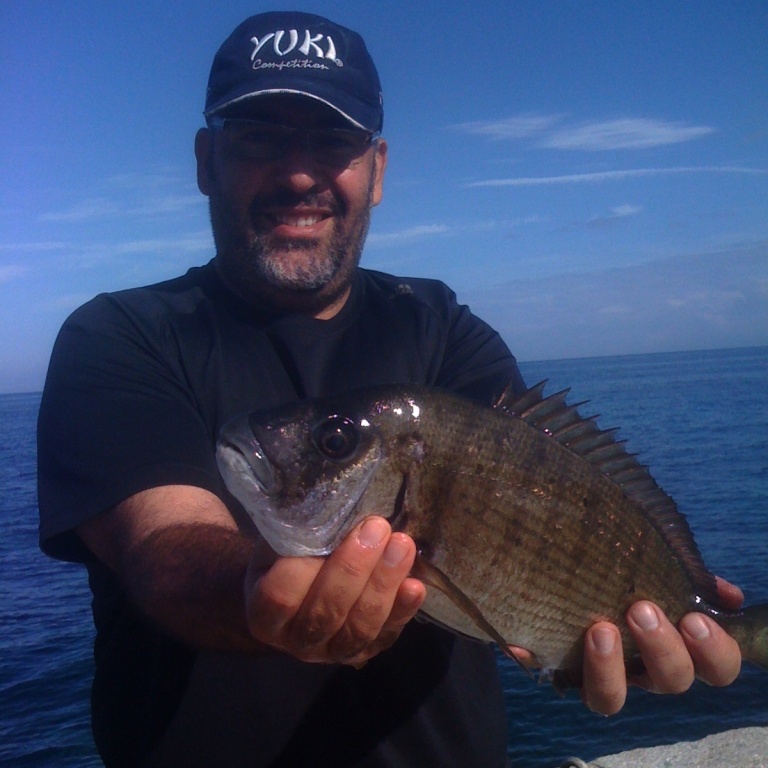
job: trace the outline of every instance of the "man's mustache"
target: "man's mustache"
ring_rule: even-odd
[[[275,208],[314,208],[327,210],[333,215],[341,214],[341,207],[332,193],[320,193],[300,195],[288,190],[279,190],[268,194],[258,196],[253,199],[250,206],[250,212],[255,215],[267,210]]]

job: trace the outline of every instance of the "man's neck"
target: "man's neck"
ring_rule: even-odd
[[[314,318],[322,320],[328,320],[336,316],[342,309],[346,303],[351,292],[351,288],[347,287],[344,293],[333,302],[325,308],[317,312],[313,316]]]
[[[273,312],[292,312],[300,313],[319,320],[329,320],[336,316],[343,308],[349,299],[352,290],[351,284],[347,285],[339,295],[315,309],[304,308],[303,312],[301,306],[290,307],[279,302],[269,300],[275,296],[270,290],[264,290],[260,296],[254,296],[247,293],[238,285],[231,281],[217,256],[214,260],[214,267],[221,282],[234,294],[247,303],[262,308],[270,307]]]

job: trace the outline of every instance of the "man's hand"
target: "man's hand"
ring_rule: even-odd
[[[737,643],[711,619],[700,613],[690,613],[682,618],[677,629],[673,626],[658,607],[646,600],[632,605],[627,614],[627,623],[640,652],[646,671],[640,676],[627,679],[624,667],[620,634],[613,624],[602,622],[593,625],[586,634],[582,697],[588,708],[605,715],[615,714],[624,706],[628,685],[637,685],[655,693],[681,693],[688,689],[696,677],[713,686],[724,686],[732,683],[740,671],[741,655]],[[718,590],[724,606],[729,609],[738,609],[743,601],[743,595],[737,587],[718,578]]]
[[[309,557],[284,557],[277,559],[265,570],[263,556],[254,555],[245,582],[246,619],[252,636],[261,642],[284,651],[304,661],[361,665],[394,642],[407,622],[416,614],[426,595],[425,587],[420,581],[407,577],[417,552],[413,540],[405,534],[392,532],[386,520],[377,516],[362,521],[327,558]]]
[[[427,590],[420,581],[407,577],[417,552],[413,540],[403,533],[393,533],[385,518],[373,517],[362,522],[328,558],[280,558],[261,540],[240,531],[226,506],[210,492],[191,486],[163,486],[138,493],[80,526],[77,531],[90,550],[117,574],[137,607],[169,633],[194,646],[233,652],[264,653],[264,646],[281,649],[305,661],[361,664],[393,643],[423,602]]]

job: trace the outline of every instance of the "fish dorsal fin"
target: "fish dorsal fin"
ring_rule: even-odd
[[[602,430],[597,425],[597,415],[582,417],[577,410],[584,402],[568,405],[566,399],[570,390],[566,389],[549,396],[544,397],[545,379],[517,397],[508,386],[495,404],[495,408],[520,419],[529,426],[545,433],[569,450],[583,458],[620,486],[629,499],[640,506],[663,539],[682,564],[699,596],[712,605],[719,605],[715,579],[705,566],[685,517],[678,510],[674,500],[659,487],[646,466],[639,463],[635,454],[628,453],[625,448],[625,441],[616,439],[617,428]]]

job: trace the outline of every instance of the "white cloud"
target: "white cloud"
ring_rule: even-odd
[[[768,169],[733,166],[695,166],[691,167],[644,168],[542,177],[518,177],[486,180],[467,183],[465,187],[528,186],[555,185],[581,183],[593,183],[643,177],[663,175],[697,173],[763,175],[768,174]]]
[[[127,208],[125,213],[129,215],[150,216],[164,215],[170,213],[182,212],[194,207],[207,205],[206,200],[200,193],[187,195],[183,194],[159,196],[139,205]]]
[[[212,253],[212,237],[209,230],[202,230],[185,235],[151,238],[85,242],[73,247],[66,255],[66,261],[59,265],[68,270],[75,268],[87,270],[108,265],[115,269],[124,269],[128,265],[141,265],[144,269],[148,263],[147,259],[151,257],[152,264],[157,265],[163,258],[172,260],[189,254],[204,253]]]
[[[613,304],[597,309],[596,312],[599,315],[612,315],[617,316],[624,315],[628,315],[632,313],[631,307],[625,304]]]
[[[120,208],[116,203],[105,198],[93,198],[79,202],[66,210],[47,213],[40,216],[40,221],[45,222],[81,222],[117,214],[120,212]]]
[[[687,349],[765,345],[768,338],[768,307],[764,290],[768,277],[767,242],[760,242],[747,247],[706,254],[670,257],[630,266],[582,273],[562,273],[534,279],[505,282],[488,288],[464,289],[462,299],[502,334],[520,360],[549,359]]]
[[[455,125],[450,127],[466,133],[486,136],[493,139],[516,139],[539,135],[561,119],[559,116],[525,115],[498,120],[474,121]]]
[[[538,144],[542,147],[569,150],[600,151],[623,149],[642,149],[690,141],[713,133],[715,129],[708,126],[691,126],[680,123],[642,118],[626,118],[613,120],[592,122],[559,130],[546,137]]]
[[[626,204],[612,208],[611,214],[615,218],[622,218],[639,214],[642,210],[642,206],[627,204]]]
[[[167,194],[154,196],[137,202],[126,200],[112,200],[105,198],[95,198],[83,201],[66,210],[48,213],[40,216],[40,220],[46,222],[82,222],[119,216],[154,217],[183,212],[193,207],[205,205],[204,198],[198,194]]]
[[[185,185],[188,181],[187,177],[178,170],[171,168],[167,168],[149,172],[131,171],[112,175],[107,181],[108,185],[112,187],[138,191],[142,193],[149,189],[167,188],[170,186],[177,187]]]
[[[398,231],[387,233],[372,233],[368,235],[366,242],[369,245],[378,245],[400,243],[434,235],[441,235],[449,233],[450,229],[448,226],[440,224],[434,224],[430,225],[418,225]]]
[[[102,244],[90,247],[89,250],[110,256],[115,256],[144,253],[162,253],[207,251],[211,249],[212,239],[210,232],[204,231],[198,234],[185,237],[174,237],[136,240],[110,244]]]
[[[574,229],[597,229],[611,226],[626,219],[640,214],[643,210],[642,206],[628,204],[624,204],[613,208],[606,214],[594,216],[584,221],[572,223],[563,228],[566,231]]]
[[[524,114],[497,120],[475,121],[449,126],[465,133],[483,136],[496,140],[536,139],[534,146],[541,148],[586,151],[603,151],[624,149],[637,150],[691,141],[716,132],[714,127],[703,125],[690,125],[680,122],[638,117],[631,117],[607,120],[597,120],[575,124],[564,124],[565,117],[561,115]]]
[[[24,266],[18,265],[6,265],[4,266],[0,266],[0,284],[6,283],[24,276],[28,271]]]
[[[399,245],[413,241],[436,236],[468,235],[498,231],[507,231],[530,225],[542,223],[545,219],[539,216],[528,216],[515,219],[506,219],[477,221],[451,226],[440,224],[417,225],[393,232],[369,233],[366,240],[366,246],[380,246]]]
[[[69,208],[40,215],[40,222],[77,223],[127,216],[153,218],[182,213],[199,206],[205,206],[205,199],[189,181],[170,171],[147,173],[126,173],[117,175],[105,180],[101,195],[73,203]]]
[[[6,252],[21,253],[35,253],[62,250],[68,246],[67,243],[59,241],[44,241],[42,242],[22,242],[0,243],[0,253]]]

